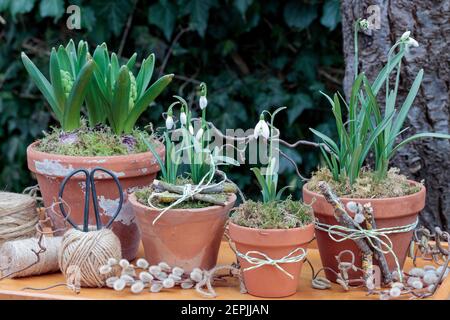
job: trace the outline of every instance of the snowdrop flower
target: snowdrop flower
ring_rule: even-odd
[[[260,119],[259,121],[255,127],[254,132],[254,138],[256,139],[260,136],[261,136],[266,139],[268,139],[270,135],[270,130],[268,125],[264,118],[264,115],[262,114],[260,115]]]
[[[407,32],[404,32],[400,39],[401,41],[405,41],[409,39],[410,35],[411,32],[409,31],[405,31]]]
[[[191,135],[194,135],[194,130],[192,125],[189,126],[189,131]]]
[[[181,109],[180,117],[180,121],[183,126],[185,126],[187,122],[187,118],[186,114],[184,110],[184,108]]]
[[[359,21],[359,26],[361,29],[362,30],[367,30],[369,27],[369,22],[365,19],[363,19]]]
[[[171,130],[173,128],[174,122],[173,117],[170,115],[168,115],[166,119],[166,128],[167,130]]]
[[[200,128],[197,133],[196,136],[196,140],[199,141],[201,140],[204,132],[203,128]]]
[[[406,43],[407,46],[418,47],[419,47],[419,43],[414,39],[413,38],[409,38],[407,42]]]
[[[202,110],[206,108],[207,106],[207,102],[208,104],[206,96],[201,96],[199,100],[199,105],[201,109]]]

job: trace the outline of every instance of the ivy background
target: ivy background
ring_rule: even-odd
[[[20,192],[25,187],[35,183],[26,166],[26,147],[41,136],[43,131],[56,124],[44,99],[29,78],[20,59],[20,52],[24,51],[48,76],[48,53],[51,48],[72,39],[88,41],[91,49],[103,42],[108,43],[108,48],[126,58],[137,52],[139,60],[154,52],[157,58],[155,74],[175,73],[175,80],[140,119],[139,125],[143,126],[151,122],[156,126],[164,124],[160,114],[173,100],[170,96],[177,94],[184,96],[193,104],[199,81],[208,83],[208,117],[219,129],[234,128],[248,129],[255,125],[262,110],[284,106],[288,107],[287,111],[279,115],[276,124],[285,140],[314,139],[308,128],[315,127],[326,133],[333,132],[333,123],[329,106],[319,91],[330,93],[341,89],[343,74],[342,37],[340,25],[340,4],[338,0],[315,1],[243,0],[170,0],[148,1],[119,0],[75,1],[53,0],[0,0],[0,189]],[[294,150],[285,150],[297,163],[302,173],[308,176],[318,166],[320,151],[307,147],[300,147]],[[256,195],[257,191],[253,176],[246,166],[229,171],[230,176],[247,193]],[[291,191],[298,199],[301,185],[292,166],[286,161],[281,163],[280,184],[296,185]],[[65,10],[71,3],[81,7],[81,30],[70,30],[65,26],[69,15]]]

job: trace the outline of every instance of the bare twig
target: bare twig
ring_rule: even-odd
[[[163,75],[165,68],[172,53],[174,47],[179,40],[180,38],[185,32],[190,31],[191,27],[187,27],[180,30],[180,31],[175,37],[167,51],[160,69],[159,76],[160,77]]]
[[[126,23],[125,29],[122,36],[118,51],[118,56],[122,56],[122,54],[125,44],[132,22],[136,6],[138,0],[134,0],[132,4],[133,6]]]

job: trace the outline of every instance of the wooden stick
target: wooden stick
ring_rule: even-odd
[[[234,193],[238,192],[236,186],[232,183],[224,183],[220,185],[218,185],[208,186],[202,190],[201,194],[222,193]],[[173,192],[171,193],[183,194],[183,186],[179,186],[168,183],[156,179],[153,181],[153,185],[156,189],[168,191]],[[192,185],[192,189],[196,187],[196,185]]]
[[[374,252],[375,258],[378,262],[383,275],[383,283],[388,284],[393,281],[392,274],[389,269],[386,258],[382,252],[375,249],[381,249],[381,245],[378,239],[373,239],[373,243],[378,248],[374,248]],[[374,217],[373,209],[370,203],[363,204],[363,213],[365,217],[366,229],[371,230],[377,228],[376,223]]]
[[[165,191],[166,192],[152,194],[154,195],[152,196],[157,199],[159,202],[164,203],[172,203],[176,201],[182,197],[182,196],[176,193]],[[226,202],[225,201],[221,201],[214,197],[210,195],[201,194],[197,194],[192,197],[196,200],[205,202],[210,203],[216,205],[225,206]]]

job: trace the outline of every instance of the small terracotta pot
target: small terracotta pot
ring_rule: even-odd
[[[236,194],[231,194],[225,206],[213,206],[195,209],[173,209],[166,212],[153,224],[154,219],[160,214],[160,211],[153,209],[138,202],[133,192],[129,198],[137,218],[142,237],[145,254],[146,259],[152,264],[156,264],[160,262],[165,262],[173,266],[178,266],[189,272],[195,268],[199,268],[208,270],[215,267],[222,237],[230,209],[233,207],[236,200]]]
[[[257,251],[265,254],[272,259],[279,259],[286,256],[298,248],[302,248],[306,251],[308,244],[314,239],[314,225],[310,224],[302,228],[282,229],[257,229],[240,226],[230,222],[229,225],[229,234],[231,239],[235,244],[237,251],[244,254],[250,251]],[[244,270],[245,269],[254,266],[244,259],[238,257],[241,268],[243,269],[243,277],[246,288],[249,294],[260,297],[275,298],[290,296],[296,293],[299,282],[299,278],[301,270],[303,264],[303,260],[298,262],[279,264],[284,270],[294,277],[290,277],[275,266],[270,265],[266,265],[250,270]],[[256,255],[249,255],[253,257],[259,257]]]
[[[393,198],[364,199],[346,198],[340,198],[345,206],[350,200],[362,204],[371,203],[374,211],[374,215],[377,228],[396,227],[408,225],[415,222],[418,217],[419,212],[424,208],[426,191],[425,187],[422,187],[420,191],[411,195]],[[338,271],[337,261],[335,257],[343,250],[349,250],[353,252],[356,258],[355,265],[361,268],[362,253],[353,240],[347,240],[340,242],[336,242],[331,238],[327,232],[316,229],[316,237],[323,267],[326,267]],[[305,203],[312,203],[315,218],[321,222],[330,225],[339,225],[334,216],[334,211],[332,207],[321,194],[313,192],[307,189],[307,183],[303,187],[303,199]],[[413,233],[413,231],[409,232],[389,234],[387,235],[393,244],[393,250],[398,259],[401,268],[403,267]],[[385,255],[389,267],[391,271],[396,269],[394,257],[389,253]],[[325,268],[326,277],[331,281],[335,282],[336,278],[335,274]],[[356,272],[349,270],[349,278],[354,279],[361,278],[361,272]],[[412,184],[417,184],[413,181],[408,181]],[[353,217],[353,213],[348,213]]]
[[[114,172],[119,179],[124,191],[124,201],[121,211],[112,226],[113,231],[121,241],[122,256],[129,260],[135,259],[140,242],[140,234],[131,205],[128,200],[128,193],[136,187],[141,187],[151,183],[160,169],[153,154],[149,152],[122,156],[92,157],[67,156],[40,152],[35,149],[39,141],[28,146],[27,151],[28,168],[36,175],[45,206],[50,207],[53,203],[58,201],[58,194],[62,180],[73,170],[81,168],[92,169],[96,167],[102,167]],[[98,202],[102,220],[105,224],[116,211],[119,199],[117,187],[112,178],[106,175],[99,175],[95,181]],[[76,224],[82,224],[84,212],[84,199],[85,175],[76,175],[71,178],[64,189],[64,200],[70,208],[70,217]],[[62,229],[65,224],[58,206],[53,206],[57,214],[52,213],[52,209],[48,211],[55,229]],[[92,197],[90,203],[90,221],[93,225],[95,220],[93,209]],[[157,149],[159,155],[164,158],[164,146],[160,145]]]

